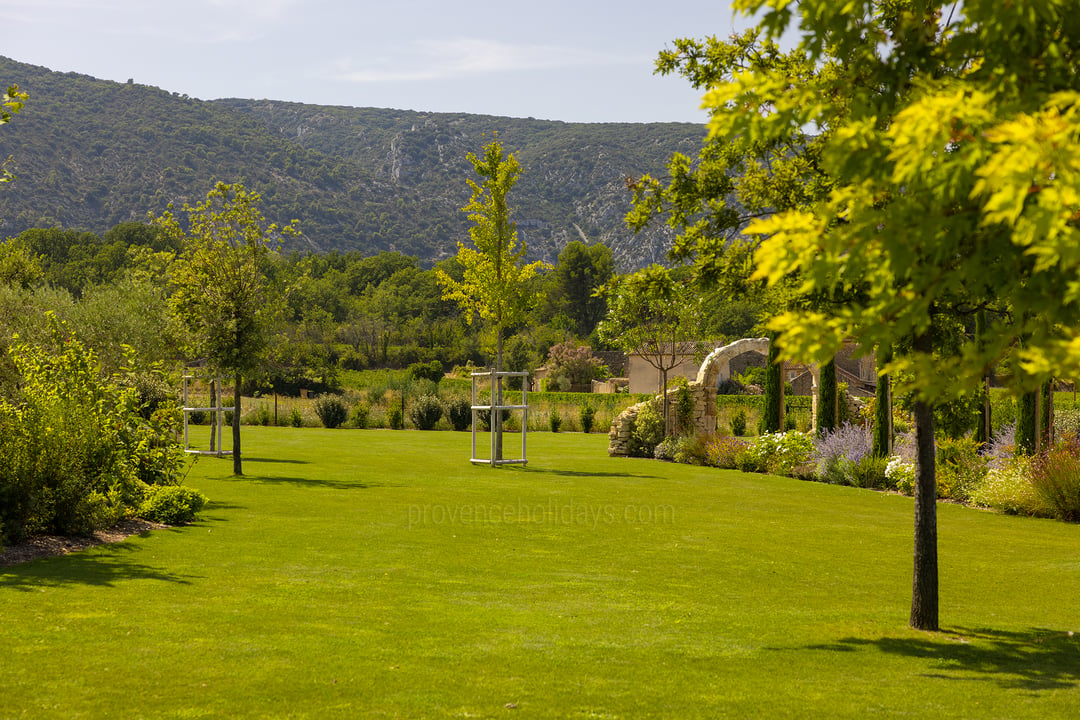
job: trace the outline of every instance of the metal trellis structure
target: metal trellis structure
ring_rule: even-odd
[[[223,450],[223,421],[226,408],[222,404],[222,383],[220,378],[216,377],[210,381],[211,387],[211,398],[216,397],[216,407],[189,407],[189,383],[192,379],[192,375],[184,375],[183,380],[184,445],[186,454],[213,455],[219,457],[233,455],[233,450]],[[216,433],[212,433],[211,446],[209,450],[194,449],[190,446],[189,437],[189,413],[198,412],[211,412],[211,424],[216,426]],[[213,447],[213,438],[216,434],[216,448]]]
[[[528,391],[527,372],[504,372],[488,371],[472,373],[472,454],[469,462],[476,464],[488,464],[492,466],[508,464],[527,465],[526,441],[528,422],[528,408],[527,397]],[[514,459],[496,459],[496,450],[495,413],[500,413],[505,410],[521,410],[523,414],[521,425],[521,457]],[[501,393],[496,392],[499,379],[517,377],[522,377],[522,400],[520,405],[508,405],[500,403]],[[478,413],[485,410],[490,412],[491,439],[490,458],[478,458],[477,444]],[[486,405],[478,405],[478,381],[482,378],[490,378],[490,403]]]

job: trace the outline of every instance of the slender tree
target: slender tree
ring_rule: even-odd
[[[834,357],[820,367],[820,373],[817,418],[817,433],[822,436],[835,430],[837,426],[838,402],[837,371]]]
[[[820,164],[835,183],[822,202],[751,223],[746,232],[763,239],[755,255],[756,277],[777,283],[795,273],[812,293],[844,294],[849,301],[826,312],[812,306],[794,307],[773,322],[788,356],[824,362],[850,337],[865,348],[906,343],[910,350],[893,358],[915,400],[917,492],[911,626],[932,631],[938,628],[933,407],[978,389],[988,368],[1012,352],[1017,385],[1032,390],[1056,372],[1076,372],[1080,365],[1080,285],[1074,282],[1079,270],[1080,157],[1075,139],[1080,135],[1080,28],[1070,3],[1021,0],[1005,3],[962,3],[921,0],[871,0],[842,4],[826,0],[736,0],[736,8],[759,15],[759,31],[775,38],[797,23],[802,39],[798,51],[822,68],[819,84],[800,84],[785,74],[758,67],[717,79],[704,102],[715,110],[709,127],[712,139],[752,138],[765,144],[815,126],[830,129],[820,148]],[[964,306],[975,309],[995,301],[1009,305],[1010,312],[995,315],[980,343],[962,337],[957,353],[935,353],[933,334],[942,312]]]
[[[169,210],[154,220],[170,236],[182,242],[183,250],[173,270],[170,304],[174,317],[186,332],[189,354],[207,360],[214,369],[232,375],[234,381],[232,430],[234,474],[242,475],[240,423],[242,379],[259,368],[269,341],[271,325],[282,304],[266,273],[268,255],[273,252],[282,233],[296,233],[295,222],[283,228],[267,223],[258,208],[261,197],[238,184],[218,183],[207,195],[206,199],[194,207],[185,204],[186,228]]]
[[[464,209],[473,225],[468,229],[472,246],[459,242],[457,260],[464,272],[461,280],[453,278],[443,269],[437,269],[437,279],[443,289],[443,298],[458,302],[470,324],[476,316],[490,324],[496,338],[495,372],[503,370],[503,343],[506,330],[522,322],[530,309],[539,299],[539,293],[530,280],[547,265],[542,262],[525,263],[526,246],[518,237],[507,199],[520,174],[520,166],[513,154],[506,155],[497,138],[486,146],[480,156],[470,153],[467,158],[482,181],[467,180],[473,194]],[[492,418],[493,431],[496,435],[495,460],[502,460],[502,412],[493,412]],[[502,378],[497,380],[494,404],[502,405]]]
[[[696,356],[703,347],[699,333],[701,325],[697,295],[686,282],[673,279],[671,272],[659,265],[653,266],[616,280],[608,288],[609,299],[607,316],[597,327],[598,334],[604,341],[630,354],[637,353],[660,373],[663,398],[663,411],[666,429],[671,427],[669,420],[668,380],[670,371],[690,357]]]

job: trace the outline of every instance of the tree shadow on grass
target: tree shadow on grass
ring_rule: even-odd
[[[927,660],[928,664],[924,677],[951,680],[975,678],[995,683],[1003,688],[1034,692],[1073,688],[1080,685],[1080,637],[1067,632],[1036,628],[1021,632],[1013,632],[983,628],[953,628],[937,636],[918,638],[845,639],[833,645],[817,646],[810,648],[816,650],[851,652],[864,647],[872,647],[883,653]]]
[[[183,576],[131,560],[127,555],[138,548],[134,545],[124,542],[96,546],[96,547],[66,555],[48,558],[0,569],[0,589],[9,589],[29,592],[51,587],[61,587],[76,584],[105,587],[112,587],[121,582],[132,580],[153,580],[184,585],[191,584],[191,579],[198,576]]]
[[[599,478],[615,478],[624,479],[628,478],[639,479],[658,479],[658,476],[653,475],[617,472],[606,472],[580,471],[535,467],[530,465],[529,467],[525,468],[526,472],[535,472],[557,476],[564,477]]]
[[[225,479],[242,482],[278,485],[290,485],[306,488],[323,488],[341,490],[356,490],[367,489],[371,487],[392,487],[383,483],[373,483],[362,480],[338,480],[318,478],[290,476],[246,475],[244,476],[234,476]]]
[[[309,461],[293,459],[271,458],[245,457],[242,459],[246,463],[250,462],[257,463],[297,464],[310,464]]]

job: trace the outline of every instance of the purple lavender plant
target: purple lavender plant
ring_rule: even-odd
[[[816,471],[819,478],[826,482],[845,484],[849,480],[846,469],[855,467],[861,459],[871,454],[873,443],[870,430],[866,425],[845,423],[840,427],[826,435],[815,440]]]

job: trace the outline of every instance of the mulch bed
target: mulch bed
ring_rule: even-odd
[[[0,568],[19,564],[42,558],[63,555],[99,545],[119,542],[146,531],[163,528],[168,526],[139,519],[120,520],[112,529],[95,532],[92,537],[42,536],[33,536],[21,544],[5,546],[0,551]]]

